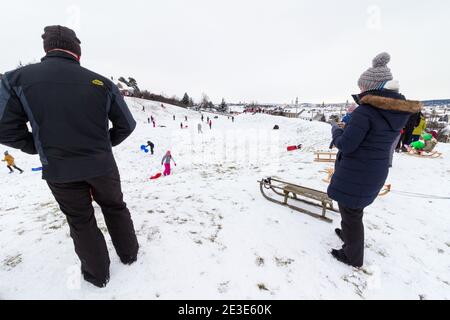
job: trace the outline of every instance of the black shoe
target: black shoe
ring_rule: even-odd
[[[84,280],[99,288],[105,288],[107,285],[110,279],[110,276],[108,275],[102,280],[97,279],[93,276],[87,272],[82,270],[82,275],[83,273]]]
[[[340,229],[335,229],[335,232],[336,234],[342,242],[345,242],[342,235],[342,230]]]
[[[353,267],[358,268],[362,267],[362,265],[354,265],[351,263],[350,262],[346,256],[343,250],[337,250],[333,249],[331,253],[332,256],[337,260],[345,264]]]
[[[134,264],[137,260],[137,255],[133,256],[126,256],[120,257],[121,262],[126,265],[130,265]]]

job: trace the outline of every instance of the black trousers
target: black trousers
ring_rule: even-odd
[[[11,166],[7,165],[9,166],[7,166],[11,173],[12,171],[13,173],[13,169],[11,168],[14,168],[19,171],[22,172],[23,172],[23,170],[19,168],[15,165]]]
[[[109,270],[110,260],[105,239],[96,222],[92,200],[96,201],[101,207],[109,233],[116,251],[121,259],[137,255],[139,247],[130,213],[123,198],[119,173],[117,169],[108,175],[72,183],[57,183],[47,182],[63,213],[66,215],[76,252],[81,262],[82,270],[101,282],[109,278]]]
[[[341,214],[342,220],[341,224],[342,230],[342,235],[344,240],[344,244],[343,249],[346,256],[350,263],[354,266],[360,267],[363,265],[364,257],[364,226],[363,221],[364,209],[351,209],[339,204],[339,209]]]

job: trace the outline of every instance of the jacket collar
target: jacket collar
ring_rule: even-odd
[[[50,51],[52,52],[48,52],[45,57],[42,58],[41,61],[45,61],[49,59],[57,58],[69,60],[72,62],[79,64],[81,63],[75,58],[75,57],[70,54],[63,51]]]
[[[423,108],[422,104],[418,101],[414,101],[406,100],[404,96],[394,91],[388,90],[377,90],[365,92],[361,94],[352,96],[358,105],[365,104],[370,105],[375,108],[390,111],[396,111],[410,113],[418,113]]]

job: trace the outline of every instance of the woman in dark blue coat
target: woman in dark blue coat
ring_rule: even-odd
[[[358,83],[362,93],[354,97],[359,106],[353,113],[350,122],[343,130],[333,122],[333,143],[339,151],[336,163],[335,173],[328,190],[328,196],[338,202],[342,218],[342,228],[335,231],[345,244],[341,250],[333,250],[332,255],[340,261],[355,267],[362,267],[364,258],[364,233],[363,216],[364,208],[372,204],[378,196],[385,183],[389,173],[392,146],[397,141],[401,131],[405,126],[411,114],[419,112],[422,107],[419,102],[407,101],[404,96],[400,94],[398,82],[394,80],[390,70],[387,65],[390,60],[389,54],[383,52],[373,60],[373,66],[362,75]]]

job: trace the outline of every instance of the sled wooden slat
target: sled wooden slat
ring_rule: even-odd
[[[332,163],[336,162],[337,157],[337,153],[333,152],[316,152],[314,153],[315,157],[315,162],[327,162]]]

